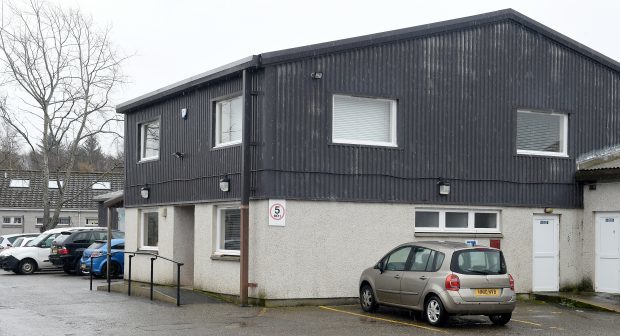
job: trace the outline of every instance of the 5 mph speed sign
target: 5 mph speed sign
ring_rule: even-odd
[[[269,226],[285,226],[286,210],[286,200],[269,200]]]

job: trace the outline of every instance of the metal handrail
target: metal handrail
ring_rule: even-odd
[[[137,255],[146,255],[151,256],[150,269],[150,300],[153,301],[154,275],[154,261],[158,259],[163,259],[167,261],[171,262],[177,265],[177,306],[180,306],[180,270],[184,263],[173,260],[150,252],[136,251],[131,252],[119,251],[115,251],[117,252],[109,253],[110,257],[117,253],[129,254],[128,285],[128,296],[131,296],[131,287],[132,259]],[[93,258],[91,256],[90,265],[90,290],[92,291]],[[109,275],[107,281],[108,287],[107,289],[109,293],[111,290],[111,280]],[[101,255],[94,258],[108,257],[108,252]]]

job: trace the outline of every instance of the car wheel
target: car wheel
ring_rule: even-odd
[[[81,261],[82,260],[78,259],[74,267],[74,271],[75,275],[82,276],[84,275],[84,273],[81,268]]]
[[[118,278],[120,273],[120,265],[114,262],[111,263],[110,272],[110,277],[113,279]]]
[[[498,325],[503,325],[507,324],[510,320],[512,315],[511,313],[506,313],[504,314],[499,314],[489,315],[489,318],[493,324]]]
[[[18,266],[18,273],[21,274],[26,274],[24,275],[32,274],[36,271],[37,267],[36,264],[33,260],[27,259],[21,261]]]
[[[366,312],[375,312],[378,308],[378,303],[377,303],[371,286],[367,284],[362,286],[360,293],[360,302],[362,309]]]
[[[425,307],[425,313],[426,321],[431,325],[435,326],[439,326],[444,325],[447,320],[448,315],[439,297],[435,296],[431,296],[427,301]]]

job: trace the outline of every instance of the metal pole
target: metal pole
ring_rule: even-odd
[[[128,296],[131,296],[131,281],[132,263],[132,258],[134,257],[133,255],[129,255],[129,262],[128,279]]]
[[[90,273],[89,271],[90,279],[90,290],[92,291],[93,272],[93,258],[91,254],[90,261]]]
[[[180,306],[180,271],[182,264],[178,263],[180,264],[177,264],[177,306]]]
[[[154,261],[157,259],[155,258],[151,258],[150,278],[150,299],[152,302],[153,298],[153,286],[154,278],[153,274]]]
[[[248,261],[249,255],[248,251],[249,245],[249,207],[250,187],[251,175],[250,177],[251,157],[250,153],[251,147],[251,130],[252,102],[251,92],[252,86],[252,80],[251,75],[248,70],[243,70],[243,105],[242,140],[242,161],[241,184],[241,198],[240,207],[241,217],[240,238],[241,242],[240,251],[240,304],[247,307],[248,301],[248,279],[249,265]]]
[[[108,288],[108,293],[110,292],[111,288],[110,265],[111,267],[111,241],[112,233],[111,226],[112,208],[108,206],[107,211],[107,243],[106,270],[107,284]]]

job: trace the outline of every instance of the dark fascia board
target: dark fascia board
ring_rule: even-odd
[[[286,62],[294,59],[311,57],[374,45],[389,43],[401,40],[427,36],[452,31],[462,30],[479,26],[510,20],[518,23],[587,57],[591,58],[615,71],[620,73],[620,63],[570,38],[520,13],[512,9],[501,10],[462,18],[423,25],[363,36],[300,47],[265,53],[261,54],[261,63],[265,65]]]
[[[120,104],[116,106],[116,113],[130,113],[134,109],[138,107],[167,97],[176,93],[181,92],[211,81],[220,78],[227,76],[245,69],[257,67],[259,63],[259,57],[255,55],[250,56],[222,66],[188,78],[135,98]]]
[[[601,168],[603,169],[582,170],[578,170],[575,174],[575,180],[579,182],[593,182],[603,180],[616,180],[620,179],[620,168]]]
[[[503,21],[511,20],[587,57],[592,59],[613,70],[620,73],[620,63],[552,29],[512,9],[501,10],[462,18],[362,36],[270,52],[251,56],[181,81],[123,103],[117,106],[117,113],[129,113],[136,107],[156,101],[198,85],[226,76],[245,69],[313,57],[402,40],[471,28]]]

